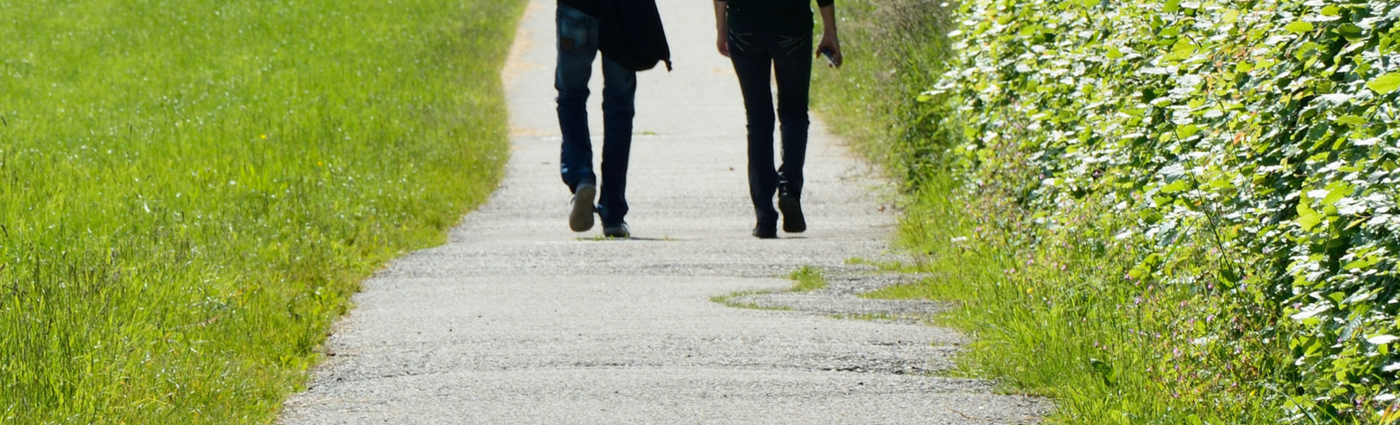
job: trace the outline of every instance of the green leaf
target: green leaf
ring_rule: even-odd
[[[1392,335],[1384,334],[1372,336],[1367,338],[1367,342],[1378,345],[1387,344],[1395,341],[1400,340],[1400,338]]]
[[[1163,11],[1167,13],[1174,13],[1178,11],[1180,4],[1180,0],[1167,0],[1164,6]]]
[[[1339,117],[1334,121],[1338,124],[1352,126],[1361,126],[1366,124],[1368,122],[1365,119],[1355,115],[1344,115],[1346,116]]]
[[[1310,200],[1304,195],[1300,200],[1296,209],[1298,214],[1297,221],[1304,231],[1311,231],[1319,225],[1324,217],[1323,215],[1314,210],[1309,206]]]
[[[1178,180],[1164,187],[1160,191],[1163,193],[1176,193],[1188,190],[1190,187],[1186,180]]]
[[[1304,231],[1311,231],[1321,223],[1322,218],[1322,214],[1312,213],[1314,214],[1302,215],[1297,220]]]
[[[1109,387],[1113,387],[1116,386],[1116,373],[1111,365],[1099,359],[1092,358],[1089,360],[1092,370],[1100,375],[1105,385]]]
[[[1311,344],[1306,347],[1304,354],[1306,356],[1310,356],[1315,353],[1321,350],[1323,346],[1319,339],[1313,339]]]
[[[1364,30],[1355,24],[1348,23],[1338,26],[1335,30],[1337,33],[1342,35],[1349,40],[1354,41],[1364,36]]]
[[[1329,185],[1329,191],[1325,198],[1320,202],[1325,206],[1331,206],[1346,196],[1347,196],[1355,192],[1350,185],[1344,182],[1336,181]]]
[[[1183,139],[1188,138],[1198,133],[1201,129],[1197,126],[1192,124],[1188,124],[1190,125],[1178,126],[1176,130],[1177,137]]]
[[[1284,27],[1285,30],[1296,34],[1300,34],[1312,31],[1314,28],[1313,24],[1303,21],[1296,21],[1291,23]]]
[[[1367,88],[1381,95],[1389,94],[1400,87],[1400,72],[1394,72],[1382,75],[1366,83]]]
[[[1360,260],[1356,260],[1348,263],[1343,266],[1343,269],[1348,270],[1352,270],[1363,269],[1371,266],[1377,263],[1378,260],[1362,259]]]
[[[1222,22],[1228,24],[1232,24],[1238,21],[1238,17],[1240,16],[1240,11],[1233,9],[1228,9],[1224,14],[1222,18]]]
[[[1223,281],[1231,286],[1235,286],[1240,280],[1239,274],[1232,269],[1227,267],[1219,270],[1219,276]]]

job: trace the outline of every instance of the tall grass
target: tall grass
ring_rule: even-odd
[[[331,320],[345,309],[359,279],[396,253],[438,243],[462,213],[483,201],[499,178],[506,152],[505,115],[498,75],[522,0],[212,0],[88,1],[0,0],[0,199],[0,422],[263,423],[274,417],[284,396],[299,385]]]
[[[918,95],[937,83],[939,77],[946,69],[945,60],[952,55],[944,35],[955,26],[941,0],[852,0],[837,6],[843,53],[849,60],[839,69],[813,69],[813,106],[825,121],[859,152],[885,169],[908,190],[941,171],[943,150],[938,141],[951,139],[936,122],[938,110],[920,101]]]
[[[1062,219],[1063,230],[1044,233],[1034,242],[1017,231],[1032,227],[1035,217],[1020,212],[1008,196],[971,191],[947,176],[937,176],[922,186],[905,212],[900,232],[901,244],[920,254],[919,270],[931,276],[919,284],[889,288],[870,296],[958,301],[963,306],[940,317],[942,322],[969,331],[974,341],[958,362],[960,375],[996,379],[1009,390],[1051,396],[1059,407],[1048,423],[1087,424],[1270,424],[1282,419],[1282,410],[1264,394],[1278,389],[1259,385],[1276,380],[1286,359],[1285,341],[1242,340],[1226,349],[1203,338],[1212,331],[1256,329],[1267,325],[1262,304],[1245,311],[1195,288],[1130,278],[1124,274],[1136,265],[1141,247],[1116,243],[1113,232],[1123,219],[1109,208],[1085,207]],[[1178,246],[1178,255],[1202,257],[1208,253],[1198,247]]]

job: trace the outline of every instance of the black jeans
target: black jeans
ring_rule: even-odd
[[[748,175],[751,195],[758,223],[762,225],[776,223],[780,215],[773,205],[774,193],[781,191],[782,196],[800,198],[809,125],[808,110],[813,41],[811,33],[795,34],[782,34],[770,32],[751,32],[731,29],[728,34],[730,56],[740,84],[746,110],[748,139]],[[774,136],[775,117],[770,85],[770,76],[777,81],[777,118],[781,123],[781,165],[775,169]]]

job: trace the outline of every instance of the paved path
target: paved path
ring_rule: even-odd
[[[553,110],[553,0],[533,0],[523,21],[506,74],[514,146],[505,181],[489,203],[466,217],[444,246],[412,253],[365,282],[353,311],[339,322],[308,390],[289,399],[279,422],[290,424],[337,423],[589,423],[891,423],[1029,423],[1049,405],[1026,397],[993,395],[986,383],[929,376],[945,367],[962,338],[954,332],[904,320],[841,320],[832,314],[895,314],[938,306],[862,300],[852,294],[901,280],[848,262],[850,258],[890,259],[889,236],[897,217],[883,205],[885,185],[814,121],[804,198],[810,230],[802,236],[760,241],[748,235],[753,220],[745,183],[744,126],[740,94],[727,61],[714,52],[711,4],[700,0],[660,0],[677,70],[641,73],[629,193],[634,240],[600,240],[597,229],[581,235],[567,230],[568,191],[557,175],[559,137]],[[832,288],[807,294],[761,294],[733,299],[733,303],[790,307],[787,311],[727,307],[711,298],[741,291],[774,291],[792,286],[783,276],[804,265],[819,267],[831,278]],[[596,87],[591,113],[595,135],[601,132]]]

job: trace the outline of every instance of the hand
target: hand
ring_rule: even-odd
[[[838,38],[834,32],[828,32],[823,35],[817,47],[815,54],[820,57],[823,50],[829,51],[832,56],[832,66],[839,68],[843,62],[841,50]]]
[[[716,44],[718,52],[725,57],[730,57],[730,54],[727,39],[728,30],[727,25],[727,6],[728,0],[714,0],[714,9],[716,21],[717,38]]]

